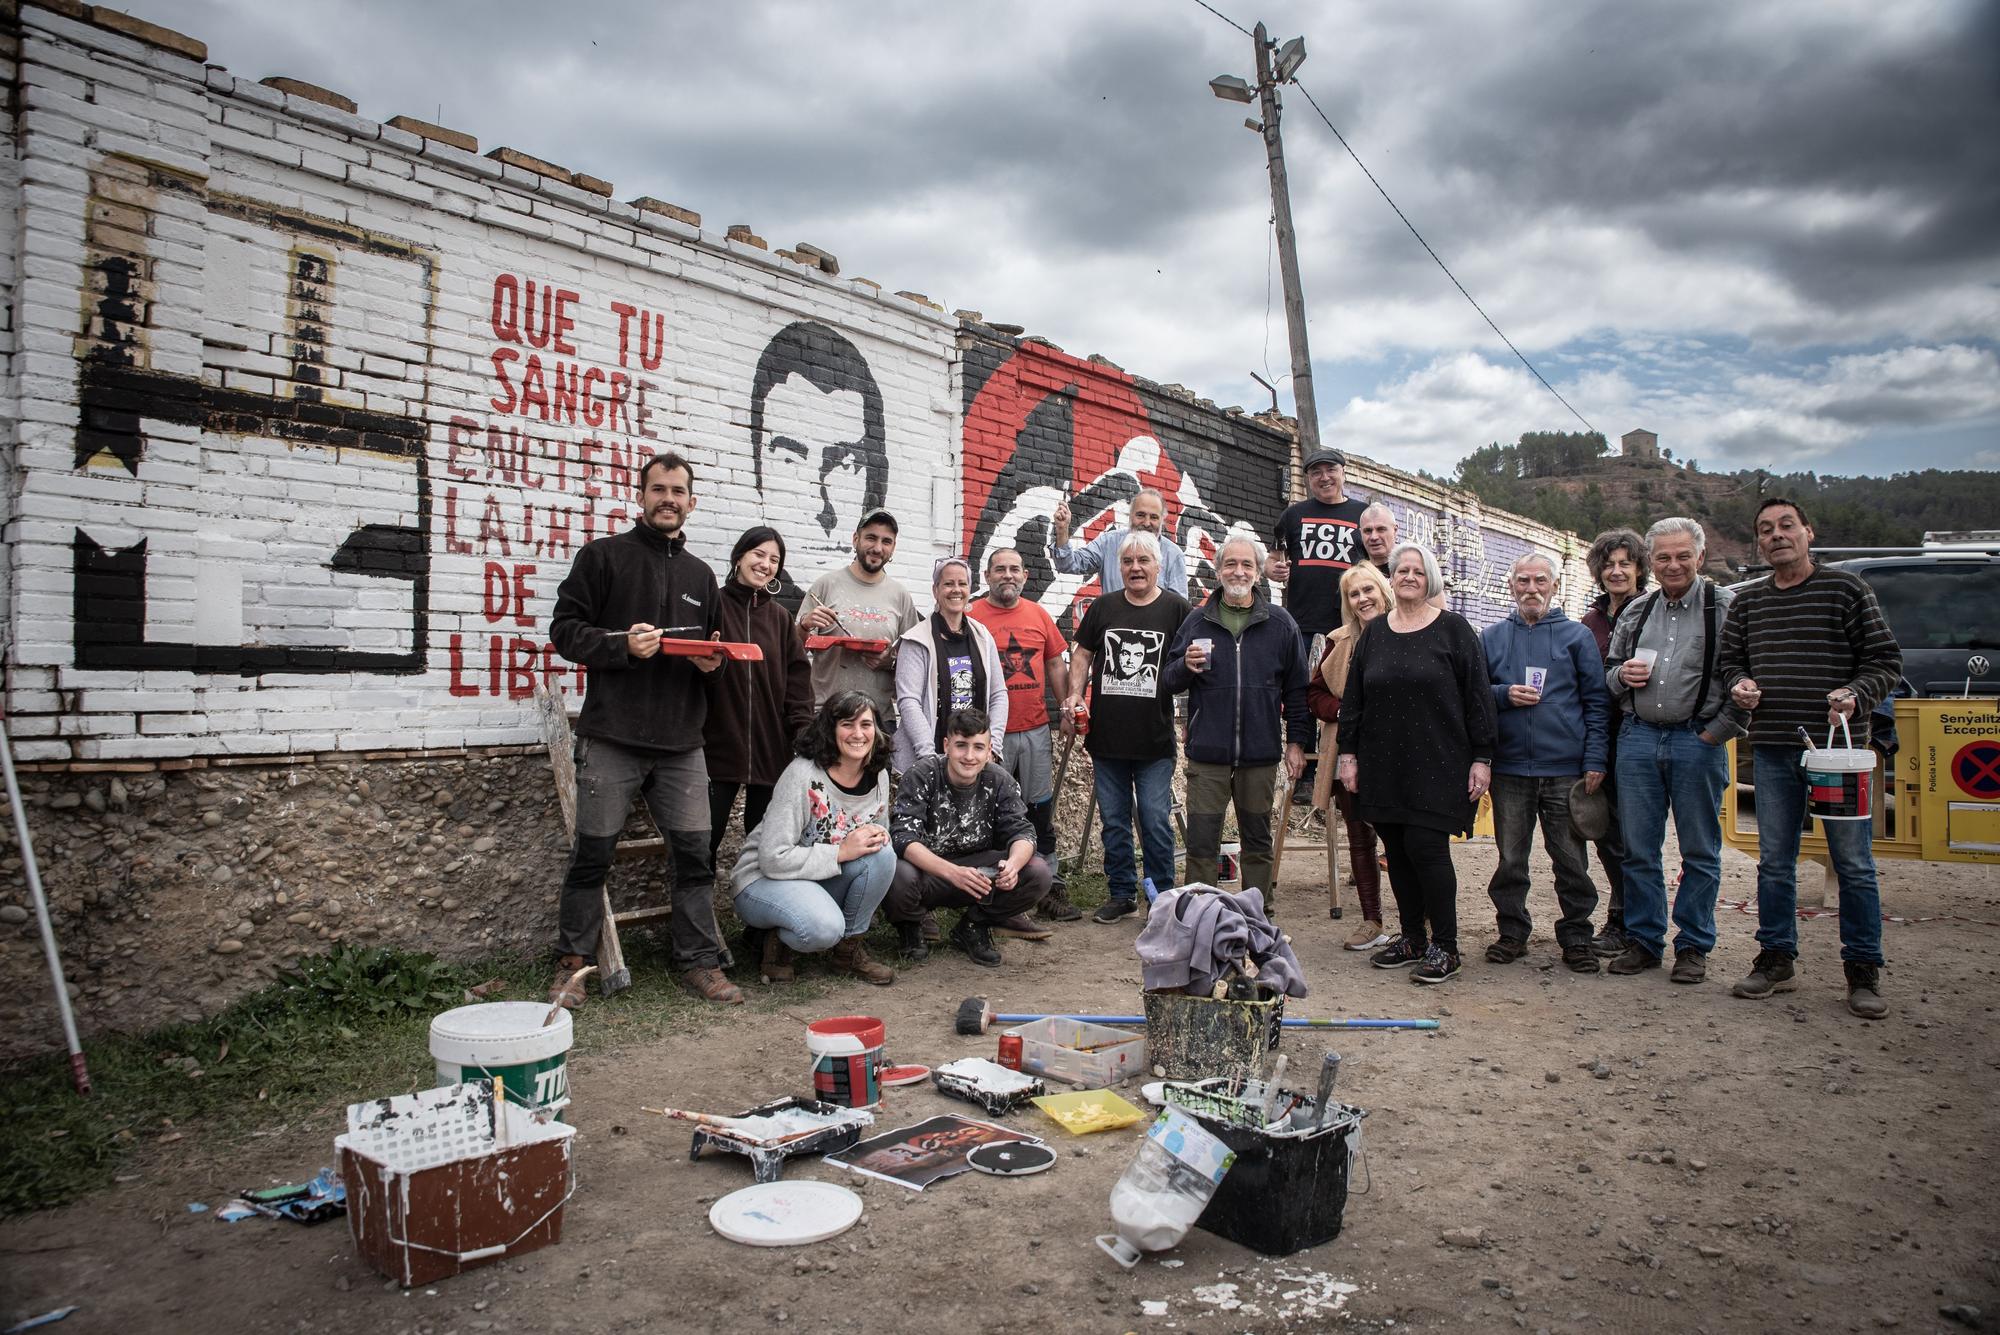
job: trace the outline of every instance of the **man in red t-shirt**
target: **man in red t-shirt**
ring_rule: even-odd
[[[1053,748],[1046,691],[1052,686],[1059,702],[1069,699],[1069,674],[1065,656],[1068,646],[1054,620],[1039,604],[1021,598],[1026,581],[1025,565],[1018,550],[1002,547],[990,553],[985,572],[987,592],[968,606],[968,614],[992,632],[1008,692],[1008,717],[1002,765],[1019,783],[1042,857],[1056,870],[1052,766]],[[1065,921],[1082,916],[1068,901],[1065,885],[1058,874],[1040,909],[1043,916]],[[1062,707],[1062,729],[1066,736],[1072,731],[1068,704]],[[1013,935],[1008,924],[994,930]]]

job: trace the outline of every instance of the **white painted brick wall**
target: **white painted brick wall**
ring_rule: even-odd
[[[24,181],[10,153],[1,160],[0,289],[12,471],[4,618],[17,666],[9,699],[29,758],[124,759],[529,742],[536,737],[522,692],[545,674],[574,691],[578,675],[547,648],[547,619],[577,546],[630,524],[636,464],[655,450],[679,449],[700,472],[692,546],[719,571],[736,534],[752,522],[778,525],[802,582],[842,559],[863,492],[836,470],[829,530],[817,477],[777,468],[757,489],[749,429],[752,382],[765,347],[786,326],[812,321],[840,334],[880,391],[887,502],[903,522],[897,575],[921,586],[931,557],[954,543],[955,422],[948,412],[953,325],[932,313],[591,194],[284,95],[32,7],[22,12]],[[109,452],[78,463],[79,434],[132,407],[86,358],[105,347],[106,262],[131,266],[135,318],[117,325],[143,392],[131,467]],[[414,581],[333,568],[333,554],[363,524],[416,529],[428,523],[428,613],[417,613]],[[410,424],[422,456],[379,451],[361,433],[313,439],[258,423],[294,417],[302,365],[329,416],[358,409]],[[860,433],[860,394],[825,394],[783,374],[774,391],[786,434],[843,443]],[[79,596],[75,551],[81,534],[110,562],[145,542],[143,617]],[[575,417],[518,410],[529,357],[579,390]],[[665,343],[641,360],[635,315],[622,361],[615,301],[659,315]],[[283,659],[286,648],[409,656],[405,670]],[[522,295],[534,283],[534,330],[494,321],[495,292]],[[532,440],[529,477],[486,448],[490,431]],[[539,323],[542,292],[568,292],[562,352]],[[194,671],[154,656],[175,646],[208,662]],[[624,403],[605,411],[615,373]],[[123,632],[115,651],[86,647]]]

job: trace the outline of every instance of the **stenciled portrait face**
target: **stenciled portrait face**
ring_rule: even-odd
[[[756,480],[767,521],[785,533],[790,550],[789,571],[802,583],[849,562],[854,528],[865,514],[884,502],[888,471],[882,397],[868,364],[855,344],[825,325],[802,321],[785,327],[772,339],[759,360],[752,389],[750,424]]]

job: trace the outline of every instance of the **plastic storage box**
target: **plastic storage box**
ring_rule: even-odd
[[[1061,1017],[1051,1017],[1005,1031],[1022,1037],[1021,1071],[1028,1075],[1055,1079],[1090,1089],[1114,1086],[1146,1070],[1146,1039],[1128,1030]]]

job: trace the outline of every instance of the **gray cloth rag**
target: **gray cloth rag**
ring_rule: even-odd
[[[1261,890],[1253,888],[1234,894],[1189,887],[1161,896],[1152,903],[1148,922],[1135,943],[1146,990],[1183,990],[1196,995],[1207,995],[1229,964],[1248,955],[1258,966],[1258,977],[1279,986],[1286,995],[1304,998],[1309,990],[1294,952],[1266,915]]]

